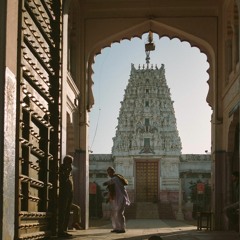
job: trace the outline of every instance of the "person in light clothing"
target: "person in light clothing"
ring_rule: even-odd
[[[110,179],[102,184],[107,187],[109,192],[109,200],[111,208],[111,218],[113,229],[111,232],[120,233],[125,233],[126,229],[126,225],[124,213],[125,209],[126,206],[130,205],[130,202],[127,191],[126,191],[125,187],[128,183],[128,182],[122,175],[118,174],[115,173],[115,169],[112,167],[107,168],[107,172],[110,178]]]

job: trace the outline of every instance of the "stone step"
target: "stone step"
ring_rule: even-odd
[[[137,202],[136,205],[136,219],[159,219],[158,209],[158,205],[157,203],[147,202]]]
[[[129,207],[128,205],[125,209],[125,215],[126,219],[136,219],[136,205],[135,203],[131,203]]]
[[[174,213],[173,212],[172,207],[170,203],[163,203],[161,202],[160,204],[160,201],[158,205],[159,209],[159,218],[162,219],[175,219]]]

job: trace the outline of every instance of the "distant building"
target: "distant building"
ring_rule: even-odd
[[[147,65],[136,69],[132,64],[130,77],[119,112],[118,124],[115,136],[113,140],[112,154],[90,154],[90,181],[94,181],[101,186],[107,177],[106,170],[109,165],[114,166],[117,172],[123,175],[128,179],[129,183],[127,188],[132,202],[136,203],[141,202],[153,202],[170,203],[175,215],[178,210],[180,183],[183,194],[183,199],[187,200],[190,195],[190,184],[199,181],[206,183],[210,183],[211,173],[211,162],[210,155],[206,154],[201,155],[197,154],[193,154],[181,155],[182,144],[177,128],[175,113],[170,91],[166,81],[164,65],[160,68],[151,66]]]

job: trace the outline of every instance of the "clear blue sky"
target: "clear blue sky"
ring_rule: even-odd
[[[151,52],[150,57],[150,63],[159,67],[164,63],[166,73],[165,73],[168,86],[170,87],[171,97],[174,102],[174,106],[178,129],[182,144],[182,154],[204,154],[207,149],[210,153],[211,145],[211,127],[210,123],[212,111],[206,101],[208,89],[207,81],[209,77],[207,71],[209,67],[206,55],[200,52],[198,48],[190,46],[189,42],[182,42],[176,38],[171,40],[165,37],[159,39],[158,35],[154,34],[155,51]],[[96,56],[93,68],[94,72],[93,77],[94,84],[93,89],[95,104],[90,113],[89,149],[95,154],[100,153],[110,154],[113,143],[112,139],[115,135],[116,126],[120,108],[120,101],[123,101],[124,91],[128,82],[132,62],[136,68],[140,65],[146,64],[145,45],[148,36],[144,33],[142,39],[134,38],[130,41],[125,39],[119,43],[112,44],[111,47],[103,49],[100,55]]]

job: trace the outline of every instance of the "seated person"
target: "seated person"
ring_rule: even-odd
[[[75,204],[72,203],[71,208],[72,213],[73,211],[73,220],[72,227],[76,229],[76,230],[80,230],[82,229],[80,225],[81,219],[81,210],[79,206]]]

